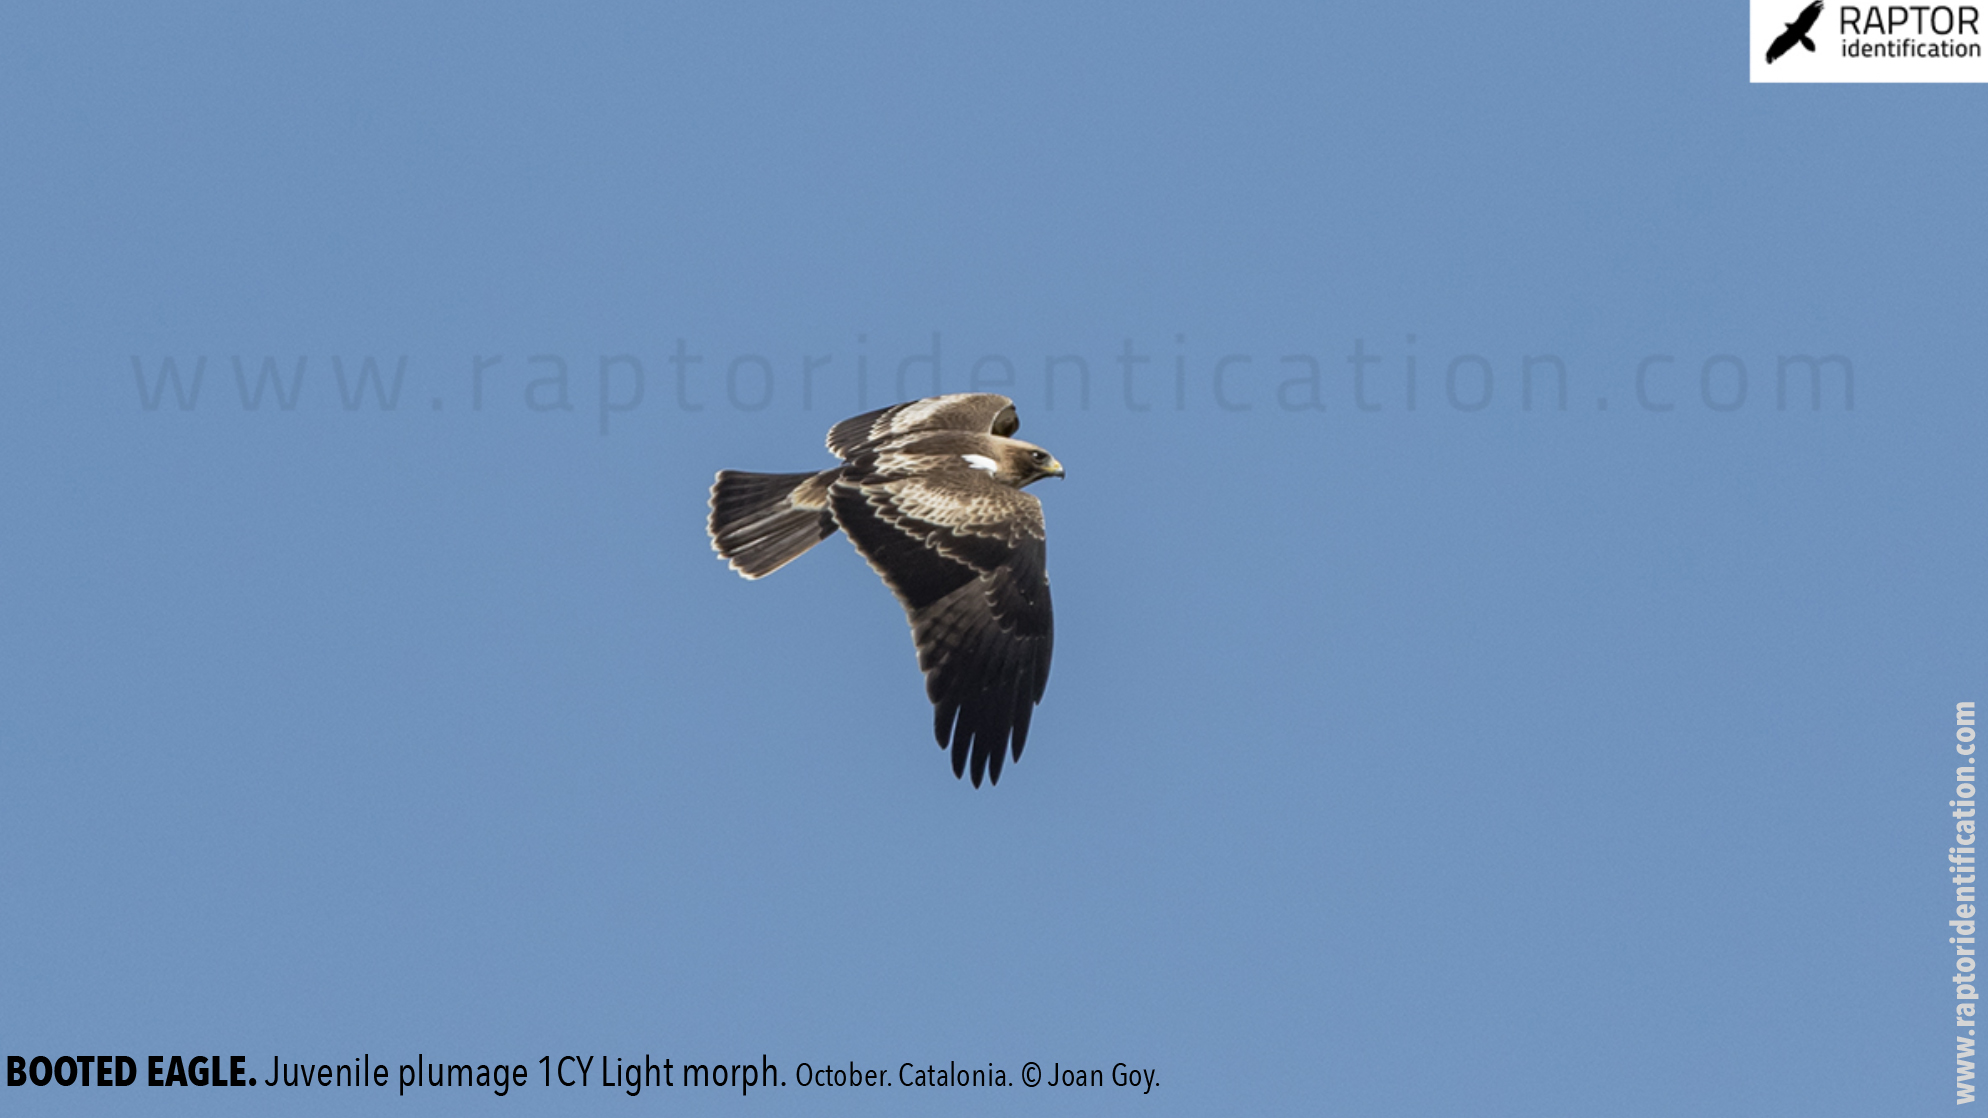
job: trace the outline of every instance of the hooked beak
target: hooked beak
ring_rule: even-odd
[[[1065,478],[1065,471],[1063,466],[1059,461],[1052,457],[1047,472],[1047,476],[1052,476],[1058,478]]]

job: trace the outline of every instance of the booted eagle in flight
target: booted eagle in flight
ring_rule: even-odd
[[[831,429],[825,442],[843,464],[817,473],[769,474],[721,470],[712,489],[708,530],[715,550],[748,580],[771,574],[841,528],[895,594],[908,614],[941,748],[950,750],[953,773],[998,783],[1006,755],[1019,759],[1050,670],[1052,618],[1041,505],[1022,488],[1042,478],[1064,476],[1063,467],[1045,450],[1011,437],[1020,425],[1011,399],[995,394],[951,394],[903,403],[844,420]]]

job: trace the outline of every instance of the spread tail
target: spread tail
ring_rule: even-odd
[[[740,574],[753,580],[774,572],[837,530],[837,525],[828,509],[827,490],[839,474],[839,468],[817,473],[767,474],[728,470],[719,472],[711,492],[708,529],[715,550]]]

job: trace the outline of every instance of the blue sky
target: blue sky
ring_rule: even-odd
[[[1188,8],[652,8],[13,6],[0,21],[0,668],[0,1048],[9,1054],[223,1052],[270,1060],[525,1063],[566,1054],[774,1064],[1154,1067],[1156,1088],[683,1092],[654,1102],[701,1113],[1911,1114],[1952,1105],[1947,878],[1952,704],[1981,697],[1982,296],[1980,96],[1966,87],[1748,87],[1745,24],[1726,4]],[[955,781],[937,748],[901,612],[843,539],[752,585],[710,555],[702,515],[713,471],[817,469],[833,421],[933,384],[1001,383],[1070,476],[1043,484],[1058,627],[1055,668],[1025,754],[992,790]],[[516,1096],[124,1092],[121,1112],[597,1111],[646,1103],[535,1085]],[[101,1097],[50,1088],[29,1094],[35,1112],[85,1112]],[[1798,355],[1847,359],[1825,371],[1818,408]],[[283,381],[247,406],[266,357]]]

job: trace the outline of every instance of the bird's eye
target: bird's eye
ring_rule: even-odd
[[[1032,459],[1038,463],[1043,463],[1047,461],[1048,457],[1045,451],[1037,450],[1032,452]]]

